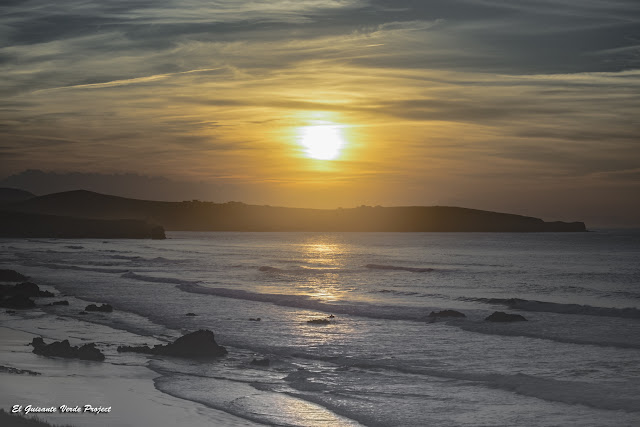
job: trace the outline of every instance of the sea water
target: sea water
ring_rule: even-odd
[[[600,231],[587,233],[243,233],[168,232],[168,240],[113,240],[1,239],[0,267],[17,269],[39,284],[53,286],[70,305],[43,308],[46,316],[84,324],[99,324],[117,332],[96,340],[111,365],[144,364],[158,374],[153,383],[160,392],[206,405],[254,423],[270,425],[465,426],[640,425],[640,233],[631,231]],[[116,345],[160,344],[197,329],[210,329],[230,353],[223,359],[206,362],[115,352]],[[483,320],[496,310],[523,315],[527,322],[494,323]],[[77,314],[89,302],[113,304],[114,313]],[[430,311],[457,309],[467,317],[432,321]],[[58,339],[52,322],[42,333]],[[253,360],[269,359],[269,366],[252,365]],[[329,324],[308,324],[312,319],[329,319]]]

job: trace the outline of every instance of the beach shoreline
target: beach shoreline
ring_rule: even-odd
[[[51,424],[89,425],[186,425],[393,426],[436,425],[447,427],[486,425],[581,426],[636,425],[638,418],[638,325],[633,283],[635,247],[626,234],[539,235],[491,235],[271,234],[175,233],[166,241],[6,240],[3,267],[15,269],[41,288],[35,309],[0,309],[0,367],[0,398],[5,412],[15,405],[49,407],[92,405],[112,409],[107,413],[35,414]],[[201,329],[215,333],[215,342],[227,348],[228,355],[207,360],[119,351],[117,347],[145,349],[167,344]],[[36,346],[67,340],[71,349],[93,344],[106,358],[102,362],[43,357],[32,353],[31,341],[37,336]],[[488,322],[489,315],[502,310],[525,317],[526,322]],[[429,314],[454,310],[466,316],[429,322]],[[601,248],[610,246],[618,241],[617,251],[603,260]],[[111,310],[86,310],[93,305]]]
[[[0,372],[0,401],[4,410],[9,413],[15,407],[24,418],[30,419],[35,418],[54,425],[85,426],[91,427],[114,425],[124,426],[167,425],[209,426],[213,423],[220,426],[253,426],[260,425],[198,403],[174,397],[160,391],[154,387],[154,379],[161,375],[143,366],[104,362],[95,362],[44,357],[31,353],[32,347],[27,344],[35,337],[39,336],[37,323],[30,322],[31,311],[26,317],[0,313],[1,325],[9,323],[10,327],[0,325],[0,366],[11,368],[12,372]],[[73,336],[73,320],[68,320],[57,324],[68,323],[67,332]],[[40,412],[45,409],[55,408],[55,412]],[[63,412],[65,406],[67,411],[77,408],[79,412]],[[98,331],[106,327],[95,325]],[[28,405],[33,412],[26,414]],[[64,334],[64,331],[57,330],[55,334]],[[54,316],[46,313],[42,316]],[[16,373],[19,369],[25,373]],[[106,410],[97,411],[98,407]]]
[[[172,335],[179,334],[178,330],[169,329],[150,323],[142,326],[143,332],[117,328],[99,314],[76,311],[81,307],[90,306],[92,302],[60,291],[54,282],[47,280],[38,287],[54,295],[51,299],[36,297],[37,306],[23,310],[3,309],[0,314],[0,408],[8,413],[15,411],[26,420],[39,420],[54,426],[62,425],[74,427],[172,425],[239,427],[250,427],[279,424],[279,420],[287,420],[297,425],[313,425],[315,419],[323,425],[358,426],[359,423],[332,412],[324,406],[291,396],[259,390],[249,385],[222,381],[213,394],[226,396],[223,406],[218,402],[176,393],[169,386],[175,373],[154,369],[152,365],[164,359],[149,355],[117,351],[119,346],[163,344]],[[104,362],[41,356],[33,353],[32,340],[41,337],[46,344],[68,340],[72,348],[92,343],[105,355]],[[224,410],[235,401],[242,401],[261,408],[264,413],[244,416]],[[110,320],[118,316],[133,317],[140,321],[135,314],[117,310],[107,313]],[[274,412],[269,407],[293,404],[294,410]],[[62,298],[70,303],[63,305],[49,304]],[[42,277],[34,276],[33,280],[39,283]],[[268,421],[260,422],[260,416],[266,416]],[[211,363],[225,363],[222,358]],[[181,362],[190,363],[188,357]],[[237,357],[231,356],[234,365]]]

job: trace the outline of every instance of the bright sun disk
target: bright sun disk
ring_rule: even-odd
[[[313,126],[308,126],[300,128],[300,143],[305,149],[307,157],[320,160],[332,160],[337,158],[340,154],[340,152],[345,143],[340,126],[332,125],[317,125]]]

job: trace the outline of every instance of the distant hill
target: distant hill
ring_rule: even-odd
[[[3,207],[12,211],[100,219],[135,219],[160,224],[167,230],[198,231],[350,231],[421,232],[545,232],[586,231],[584,223],[545,222],[539,218],[456,207],[372,207],[362,206],[357,208],[325,210],[248,205],[239,202],[219,203],[194,201],[176,202],[165,202],[131,199],[79,190],[36,197]]]
[[[164,229],[160,226],[151,224],[145,221],[133,219],[120,219],[115,220],[83,218],[7,211],[0,211],[0,237],[31,238],[75,238],[124,239],[165,239]]]
[[[13,188],[0,188],[0,205],[10,203],[26,200],[37,196],[27,191],[22,190]]]

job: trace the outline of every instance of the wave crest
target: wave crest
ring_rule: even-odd
[[[371,318],[398,320],[422,320],[432,307],[412,307],[388,305],[384,306],[361,302],[352,302],[341,304],[329,303],[313,299],[306,295],[276,294],[269,294],[253,292],[237,289],[207,287],[191,283],[186,283],[176,286],[181,290],[186,292],[238,299],[272,303],[276,305],[308,309],[330,313],[352,315]]]
[[[420,273],[427,272],[431,272],[435,270],[432,268],[425,268],[409,267],[390,265],[368,264],[364,266],[369,269],[384,270],[391,270],[406,271]]]
[[[640,319],[640,310],[632,307],[626,308],[612,308],[575,304],[566,304],[514,298],[502,299],[504,298],[466,298],[470,300],[494,304],[500,304],[505,305],[512,309],[534,312],[547,312],[565,314],[583,315],[613,317]]]
[[[130,271],[128,271],[120,276],[126,278],[149,282],[156,283],[167,283],[180,285],[195,284],[199,283],[198,281],[180,280],[182,279],[163,277],[158,277],[141,275]]]

